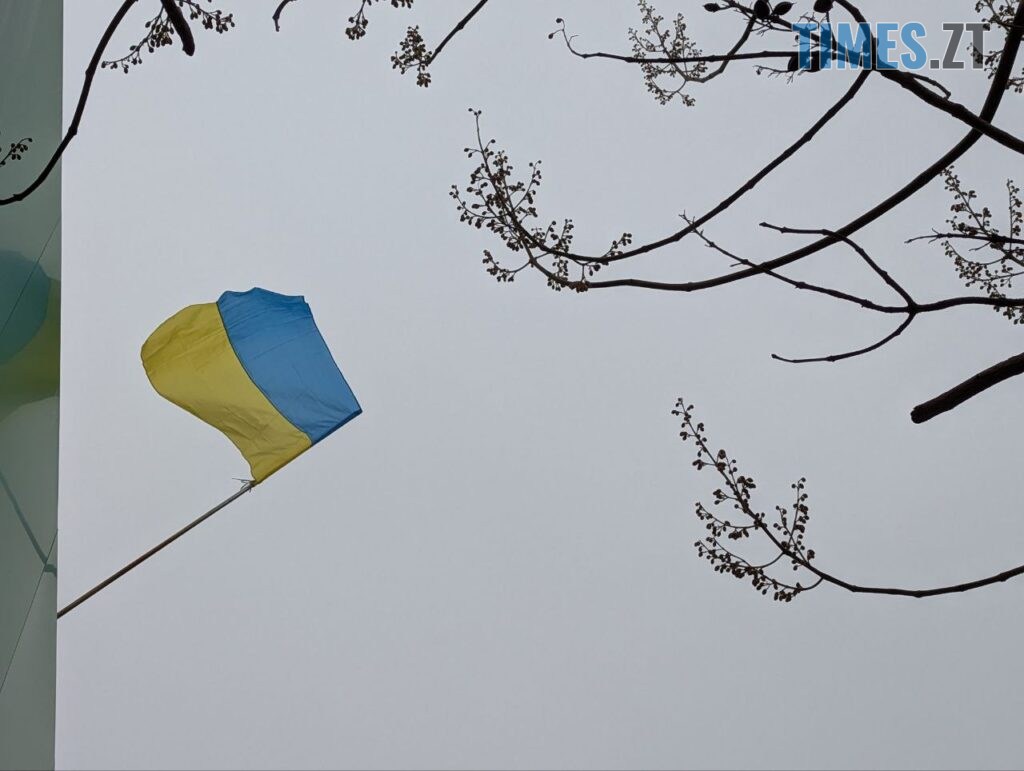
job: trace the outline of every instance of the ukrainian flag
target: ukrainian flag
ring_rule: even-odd
[[[152,386],[163,396],[225,434],[249,462],[254,482],[259,483],[362,412],[359,404],[330,353],[304,299],[255,288],[247,292],[225,292],[217,302],[188,306],[160,325],[142,347],[142,361]]]

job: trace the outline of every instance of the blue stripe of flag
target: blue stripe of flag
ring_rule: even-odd
[[[225,292],[217,303],[228,337],[246,373],[280,413],[315,444],[361,412],[360,406],[322,338],[304,298],[279,294],[255,287],[247,292]]]

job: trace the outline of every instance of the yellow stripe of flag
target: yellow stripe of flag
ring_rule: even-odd
[[[250,379],[233,350],[216,303],[188,306],[167,320],[149,337],[142,349],[143,365],[154,388],[166,398],[227,435],[250,464],[254,481],[259,482],[312,446],[309,437],[285,419]]]

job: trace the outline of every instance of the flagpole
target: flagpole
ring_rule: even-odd
[[[86,601],[191,530],[254,488],[257,482],[249,480],[245,482],[240,490],[227,498],[175,533],[131,562],[60,610],[57,614],[58,619]]]

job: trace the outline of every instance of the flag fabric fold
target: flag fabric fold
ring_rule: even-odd
[[[142,361],[151,383],[159,394],[227,435],[249,463],[254,482],[260,482],[361,413],[361,407],[327,347],[304,299],[256,288],[245,292],[224,292],[216,303],[193,305],[183,309],[159,326],[142,346]]]

